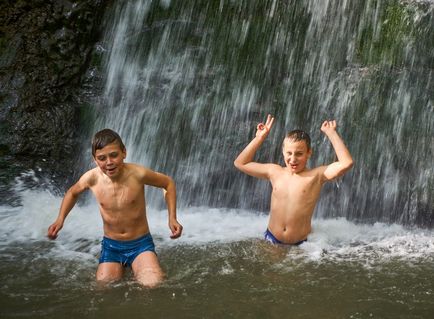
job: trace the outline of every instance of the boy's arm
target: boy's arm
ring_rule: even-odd
[[[331,121],[325,121],[321,127],[321,131],[327,136],[331,143],[335,151],[337,157],[337,161],[328,165],[325,169],[323,175],[325,178],[325,180],[331,180],[342,175],[348,171],[353,165],[353,160],[351,155],[340,136],[338,134],[336,130],[336,121],[335,120]]]
[[[253,161],[255,155],[257,151],[263,143],[268,135],[270,131],[274,121],[274,117],[268,114],[266,124],[260,123],[258,124],[255,138],[251,141],[237,157],[234,162],[235,167],[241,171],[251,176],[260,178],[269,179],[269,174],[270,168],[273,164],[266,164],[258,163]]]
[[[172,233],[171,238],[174,239],[180,237],[182,233],[183,228],[181,224],[177,221],[176,210],[176,187],[175,183],[172,178],[168,176],[161,173],[155,172],[147,168],[143,168],[143,183],[145,184],[165,189],[163,190],[164,196],[167,206],[169,218],[169,227]]]
[[[59,232],[62,228],[65,220],[67,216],[70,212],[76,203],[80,194],[89,188],[89,184],[90,172],[88,172],[82,176],[77,183],[70,187],[66,193],[62,201],[58,216],[55,222],[49,226],[47,236],[51,239],[56,239]]]

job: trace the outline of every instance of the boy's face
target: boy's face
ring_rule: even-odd
[[[113,178],[119,175],[121,171],[123,166],[123,162],[126,156],[126,151],[121,149],[120,145],[117,143],[112,143],[107,145],[101,149],[96,150],[94,159],[97,166],[101,169],[104,174],[111,178]]]
[[[283,154],[285,163],[288,168],[294,173],[298,173],[302,172],[305,168],[308,160],[312,154],[312,150],[308,148],[306,142],[302,140],[300,141],[296,141],[286,138],[283,143]]]

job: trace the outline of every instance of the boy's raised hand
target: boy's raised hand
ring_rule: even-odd
[[[271,129],[274,122],[274,117],[272,117],[269,113],[265,124],[263,123],[259,123],[257,126],[257,128],[256,137],[260,137],[265,138],[269,133]]]
[[[327,135],[331,132],[336,130],[337,125],[335,120],[327,121],[327,120],[323,122],[321,127],[321,131]]]

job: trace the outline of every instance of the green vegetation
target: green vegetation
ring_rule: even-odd
[[[407,4],[396,0],[391,1],[386,1],[380,5],[379,14],[378,14],[380,23],[375,24],[369,19],[366,21],[362,21],[363,27],[359,35],[357,46],[357,57],[363,65],[376,64],[382,64],[397,67],[414,63],[415,55],[418,51],[414,51],[418,46],[419,43],[429,44],[430,43],[434,45],[434,38],[431,32],[426,32],[432,25],[432,21],[424,18],[427,8],[422,4]],[[424,59],[428,56],[424,56],[419,59]],[[408,51],[413,51],[411,55]],[[418,58],[416,56],[416,63]],[[431,59],[433,58],[431,53]]]

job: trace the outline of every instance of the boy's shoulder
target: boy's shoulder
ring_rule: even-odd
[[[263,165],[267,165],[267,170],[268,168],[269,174],[270,176],[275,175],[279,175],[286,171],[286,167],[282,166],[278,164],[272,163],[268,163]]]
[[[314,167],[307,170],[307,172],[309,172],[313,174],[320,174],[325,170],[327,166],[325,165],[319,165],[321,166]]]
[[[316,176],[320,178],[322,182],[325,182],[326,180],[324,174],[325,171],[327,167],[327,165],[322,165],[315,167],[307,171],[306,173],[311,176]]]
[[[98,180],[100,171],[98,167],[96,167],[91,169],[86,172],[81,176],[80,180],[90,186],[95,185]]]
[[[139,164],[134,163],[130,162],[124,162],[124,167],[126,167],[128,169],[141,169],[145,168],[145,167]]]
[[[141,165],[134,163],[124,163],[124,169],[128,172],[135,174],[137,174],[144,173],[147,169],[147,168]]]
[[[129,177],[133,177],[137,178],[142,179],[146,176],[149,171],[151,171],[150,169],[139,164],[133,163],[124,163],[124,168],[127,174],[125,174]]]

